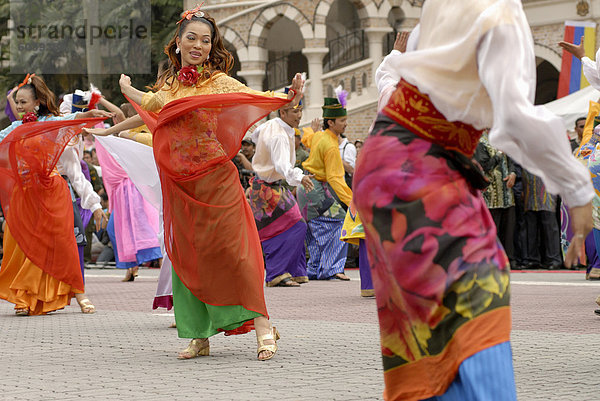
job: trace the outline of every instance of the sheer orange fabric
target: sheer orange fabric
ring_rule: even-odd
[[[169,102],[158,115],[147,112],[134,104],[144,121],[153,132],[154,153],[160,175],[164,205],[165,243],[175,271],[183,283],[199,300],[212,305],[241,305],[246,309],[267,315],[263,289],[264,266],[261,247],[253,215],[243,193],[236,167],[231,161],[240,149],[242,139],[249,127],[272,111],[286,104],[288,100],[251,94],[232,93],[219,95],[192,96]]]
[[[73,210],[68,188],[65,180],[53,171],[65,147],[73,137],[77,135],[83,127],[90,127],[103,120],[102,118],[50,121],[26,123],[14,129],[0,144],[0,201],[12,235],[27,258],[46,273],[80,291],[84,288],[73,230]]]

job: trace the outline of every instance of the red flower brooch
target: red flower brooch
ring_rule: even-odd
[[[202,71],[203,71],[203,66],[200,70],[196,65],[189,65],[180,69],[177,75],[177,80],[181,82],[184,86],[192,86],[196,85]]]
[[[30,113],[25,113],[22,117],[22,123],[26,123],[39,121],[38,120],[37,115],[33,112],[28,112]]]

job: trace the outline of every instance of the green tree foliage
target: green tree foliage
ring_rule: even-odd
[[[159,63],[167,58],[164,52],[164,47],[176,30],[176,23],[183,8],[183,0],[151,0],[151,73],[132,75],[133,84],[140,89],[155,83]],[[77,89],[88,90],[90,82],[88,74],[74,74],[69,71],[70,60],[60,60],[60,56],[50,51],[43,55],[50,62],[63,63],[60,68],[61,73],[43,76],[50,87],[58,96],[63,94],[70,93]],[[92,83],[100,89],[107,99],[118,105],[125,102],[118,85],[119,74],[94,75]],[[44,0],[48,2],[48,6],[45,10],[32,9],[31,13],[37,14],[46,21],[51,21],[56,24],[69,24],[72,20],[74,11],[64,7],[56,8],[56,0]],[[6,92],[24,79],[23,74],[10,74],[10,68],[3,65],[0,69],[0,92],[3,99]],[[143,55],[139,54],[140,49],[135,47],[129,49],[117,46],[109,50],[113,61],[118,63],[120,59],[140,60]],[[0,38],[8,35],[8,21],[10,14],[10,0],[0,0]],[[123,2],[123,6],[110,11],[112,17],[116,16],[127,19],[134,11]],[[1,60],[9,60],[11,55],[7,41],[1,47]],[[75,46],[72,42],[65,46]],[[81,48],[74,51],[82,52]],[[22,63],[28,63],[25,58]]]

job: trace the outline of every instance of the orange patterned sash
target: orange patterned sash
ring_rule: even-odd
[[[469,157],[473,156],[482,131],[476,130],[473,126],[459,122],[449,122],[435,107],[428,96],[422,93],[414,86],[401,79],[396,90],[382,111],[386,115],[418,136],[441,146],[447,149],[459,152]]]

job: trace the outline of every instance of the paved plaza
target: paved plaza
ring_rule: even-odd
[[[266,288],[267,303],[272,320],[281,333],[280,349],[273,361],[261,362],[256,360],[256,343],[254,334],[230,337],[218,336],[211,339],[211,356],[185,361],[176,360],[177,351],[186,347],[188,341],[177,337],[176,329],[168,328],[175,321],[172,312],[150,310],[159,270],[143,269],[135,282],[121,283],[124,272],[113,269],[86,270],[87,292],[99,311],[93,315],[82,315],[75,303],[64,310],[47,316],[15,317],[12,304],[0,300],[0,400],[381,400],[383,391],[375,300],[361,298],[357,270],[348,271],[353,281],[310,282],[299,288]],[[600,400],[600,383],[595,377],[600,362],[595,349],[600,342],[600,318],[593,314],[595,297],[600,293],[600,282],[585,281],[583,272],[514,272],[512,276],[513,322],[513,348],[519,400]]]

